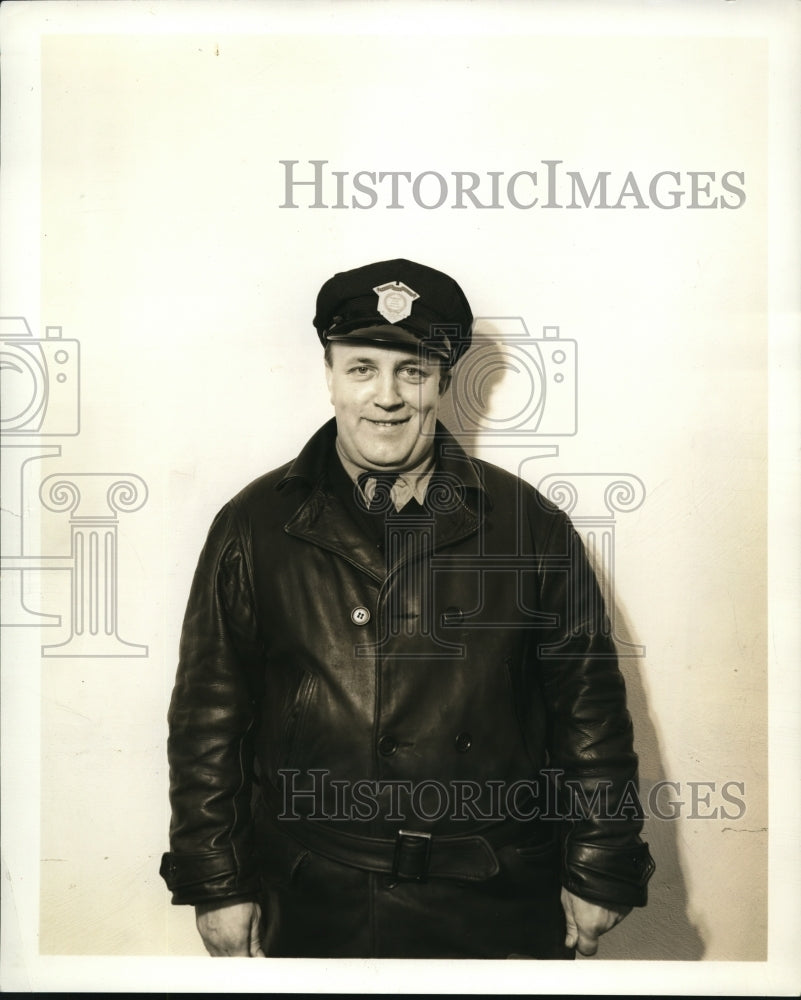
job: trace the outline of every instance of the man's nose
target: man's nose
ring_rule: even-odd
[[[403,399],[399,391],[396,376],[393,374],[381,375],[376,384],[376,391],[374,399],[375,404],[385,410],[395,410],[403,406]]]

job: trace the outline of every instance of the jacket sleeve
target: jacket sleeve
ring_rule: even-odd
[[[553,624],[537,630],[539,675],[549,720],[550,763],[557,780],[560,815],[566,817],[562,877],[564,886],[579,897],[601,904],[644,906],[647,900],[647,883],[655,867],[647,846],[639,837],[644,820],[638,796],[637,756],[634,751],[632,723],[626,704],[625,683],[618,667],[617,654],[599,586],[580,538],[566,514],[553,508],[546,540],[541,550],[540,602]]]
[[[251,835],[251,798],[256,691],[260,646],[255,620],[251,574],[233,504],[227,504],[213,522],[195,572],[181,634],[179,664],[168,714],[171,818],[170,831],[171,851],[163,856],[160,871],[173,895],[173,904],[232,903],[257,898],[258,879],[249,842]]]

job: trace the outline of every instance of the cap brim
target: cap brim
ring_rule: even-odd
[[[438,341],[423,339],[411,331],[399,326],[388,324],[361,327],[342,333],[333,332],[326,335],[326,340],[332,342],[357,342],[384,343],[399,346],[410,346],[420,351],[434,354],[447,360],[450,356],[450,345]]]

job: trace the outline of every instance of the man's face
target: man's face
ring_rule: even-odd
[[[449,380],[447,376],[443,379],[440,362],[407,350],[364,343],[335,342],[330,345],[330,366],[326,364],[326,375],[331,401],[335,410],[339,443],[348,459],[363,469],[406,470],[420,463],[431,447],[440,400]]]

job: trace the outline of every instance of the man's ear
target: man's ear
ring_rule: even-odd
[[[333,404],[332,382],[333,376],[332,369],[327,359],[325,359],[324,367],[327,386],[331,403]]]

